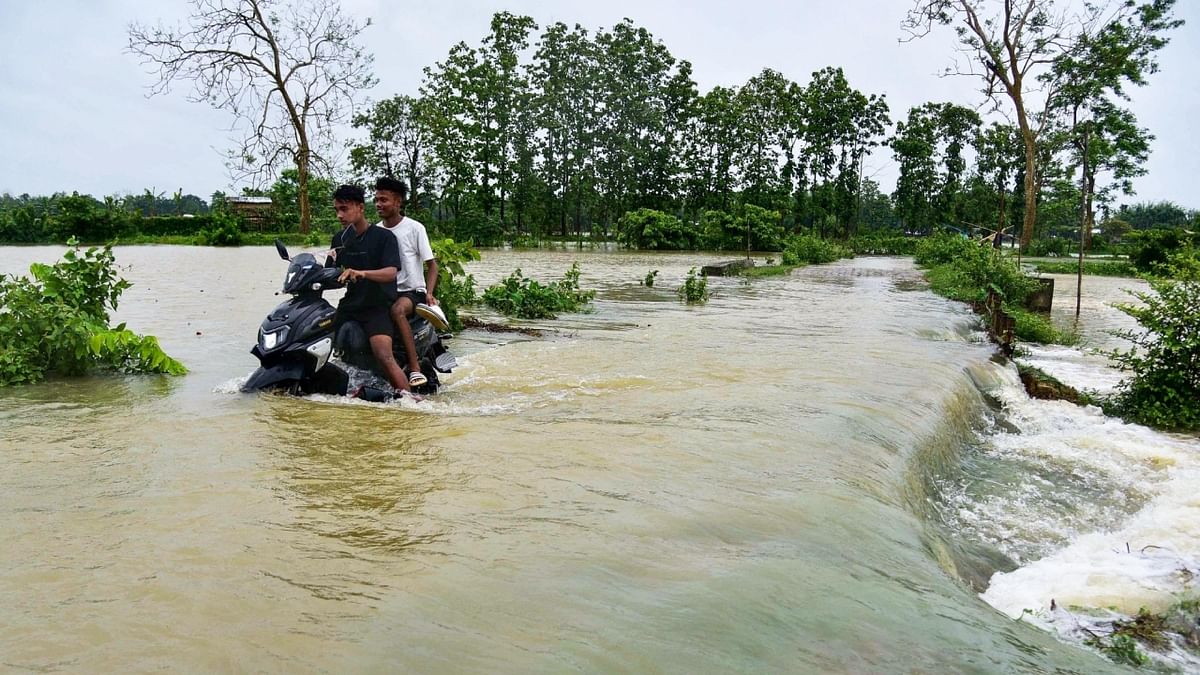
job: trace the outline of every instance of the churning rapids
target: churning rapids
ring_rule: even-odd
[[[1116,667],[1081,644],[1076,616],[1049,607],[1161,608],[1191,583],[1187,571],[1200,569],[1200,441],[1123,424],[1092,409],[1027,399],[1010,364],[998,363],[968,309],[929,293],[909,258],[858,258],[762,280],[710,279],[710,302],[688,308],[674,296],[689,267],[718,259],[709,255],[490,251],[469,268],[483,287],[519,268],[536,279],[556,278],[578,259],[584,287],[598,290],[594,312],[537,324],[552,330],[543,338],[468,332],[450,342],[462,366],[433,400],[384,405],[239,394],[236,386],[257,364],[249,353],[259,321],[274,304],[284,269],[270,248],[129,247],[116,250],[124,276],[133,282],[114,318],[151,335],[192,370],[183,378],[105,376],[0,390],[0,532],[0,664],[15,671],[528,672],[1105,672]],[[1089,278],[1082,330],[1093,347],[1118,347],[1106,331],[1132,322],[1110,306],[1140,281]],[[1080,350],[1034,349],[1028,359],[1073,385],[1103,389],[1118,379],[1101,358]],[[0,273],[25,273],[30,262],[56,260],[61,248],[0,248]],[[1065,276],[1055,305],[1074,308]],[[655,288],[638,285],[650,269],[660,270]]]

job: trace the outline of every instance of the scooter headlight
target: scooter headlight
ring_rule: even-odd
[[[274,331],[262,332],[260,339],[260,345],[264,351],[269,351],[286,342],[289,330],[289,326],[284,326]]]

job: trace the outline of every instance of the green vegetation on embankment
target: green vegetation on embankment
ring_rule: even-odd
[[[992,248],[961,236],[944,234],[925,238],[918,245],[914,256],[918,265],[927,268],[927,276],[934,291],[944,297],[969,303],[978,308],[983,307],[991,294],[1000,300],[1002,310],[1014,319],[1014,334],[1019,340],[1049,344],[1075,344],[1078,336],[1057,328],[1045,317],[1025,309],[1024,303],[1037,288],[1037,281],[1024,275],[1013,261]]]

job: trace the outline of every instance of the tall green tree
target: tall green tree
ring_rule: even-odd
[[[1104,26],[1137,23],[1145,13],[1169,12],[1175,0],[1154,0],[1139,6],[1134,1],[1074,3],[1069,0],[916,0],[902,25],[912,39],[926,35],[936,26],[955,26],[959,51],[967,57],[948,72],[976,77],[982,80],[982,92],[995,109],[1009,111],[1020,132],[1025,153],[1024,182],[1024,216],[1021,237],[1022,247],[1031,241],[1037,219],[1038,192],[1040,183],[1039,165],[1041,136],[1054,117],[1059,91],[1070,82],[1052,65],[1069,55],[1079,53],[1090,36],[1096,35]]]
[[[770,209],[789,209],[795,165],[794,154],[801,124],[800,87],[776,71],[765,68],[760,74],[753,77],[738,91],[739,122],[732,132],[738,145],[736,161],[744,202]]]
[[[731,208],[737,186],[734,180],[735,159],[741,146],[741,107],[745,101],[735,89],[718,86],[696,99],[695,114],[685,123],[682,167],[684,175],[681,188],[684,196],[685,210],[695,214],[711,209],[726,210]]]
[[[1079,169],[1082,198],[1080,227],[1084,248],[1089,247],[1094,217],[1093,200],[1097,191],[1097,175],[1103,171],[1112,171],[1116,187],[1131,191],[1130,178],[1144,174],[1142,164],[1148,156],[1150,135],[1138,126],[1132,113],[1117,106],[1112,99],[1126,99],[1125,84],[1144,85],[1148,75],[1157,71],[1156,52],[1168,43],[1164,33],[1183,24],[1170,14],[1175,0],[1156,0],[1141,6],[1132,16],[1116,16],[1093,32],[1081,35],[1077,50],[1060,55],[1043,79],[1062,83],[1052,100],[1066,128],[1063,138],[1069,146]]]
[[[1019,192],[1017,177],[1024,164],[1023,149],[1018,130],[1010,125],[994,123],[978,133],[974,142],[976,157],[976,189],[972,191],[970,197],[975,206],[973,213],[979,214],[973,217],[975,223],[985,225],[999,233],[1006,233],[1010,226],[1010,197]],[[993,240],[995,246],[1000,247],[1002,237],[998,236]]]
[[[532,62],[528,67],[533,96],[534,125],[538,130],[535,149],[538,161],[544,211],[551,220],[558,223],[560,235],[566,236],[568,218],[573,218],[576,228],[580,227],[583,214],[593,203],[596,158],[595,135],[598,124],[599,68],[595,45],[586,30],[577,24],[570,29],[562,22],[547,27],[540,37]]]
[[[808,220],[819,227],[822,233],[828,233],[830,225],[840,230],[843,235],[851,234],[858,214],[859,187],[864,160],[871,150],[883,141],[886,128],[890,123],[888,106],[882,96],[872,94],[868,96],[850,86],[841,68],[828,67],[814,73],[802,96],[804,156],[803,161],[811,176],[810,187],[813,199]]]
[[[962,227],[966,166],[964,151],[976,138],[981,121],[976,111],[950,103],[929,103],[910,109],[907,120],[897,124],[897,130],[890,143],[900,168],[895,194],[897,213],[910,228],[928,232],[933,225],[944,224]]]
[[[674,193],[679,171],[678,160],[681,148],[681,117],[667,109],[675,104],[688,105],[691,66],[686,62],[677,62],[665,45],[644,28],[625,20],[596,36],[598,63],[600,115],[596,132],[598,157],[597,177],[600,202],[598,216],[606,226],[627,211],[639,207],[663,209]]]
[[[421,191],[429,181],[431,173],[432,131],[422,111],[422,101],[411,96],[397,95],[375,103],[367,111],[353,115],[352,127],[367,130],[367,138],[359,144],[350,146],[351,167],[358,173],[373,176],[385,175],[405,178],[410,188],[409,203],[418,203]]]

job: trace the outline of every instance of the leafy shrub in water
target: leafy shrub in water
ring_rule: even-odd
[[[642,282],[644,286],[649,287],[653,287],[656,278],[659,272],[658,270],[652,270],[647,273]]]
[[[475,280],[473,276],[465,273],[463,264],[480,259],[479,252],[468,243],[461,243],[449,238],[431,241],[431,245],[439,268],[438,281],[435,294],[452,330],[459,331],[463,326],[458,310],[476,302]]]
[[[618,220],[617,239],[620,244],[633,248],[653,250],[684,250],[697,248],[700,242],[699,231],[694,225],[684,222],[672,215],[652,209],[644,208],[626,213]]]
[[[1165,429],[1200,430],[1200,281],[1152,281],[1153,293],[1133,293],[1144,305],[1121,304],[1120,309],[1137,320],[1142,331],[1120,331],[1117,335],[1133,343],[1131,350],[1114,352],[1111,356],[1126,370],[1132,371],[1133,376],[1123,382],[1112,403],[1115,412],[1127,419]]]
[[[695,266],[689,270],[688,275],[683,285],[677,289],[677,295],[688,304],[705,303],[710,296],[707,287],[707,280],[705,274],[697,275]]]
[[[781,258],[784,265],[818,264],[831,262],[844,258],[853,257],[853,252],[837,243],[811,234],[793,235],[787,239]]]
[[[74,248],[67,251],[61,261],[53,265],[35,264],[30,267],[31,278],[7,276],[0,281],[0,386],[41,381],[47,374],[80,375],[96,369],[183,374],[187,369],[165,354],[153,336],[138,336],[121,325],[110,327],[108,310],[116,308],[119,296],[131,285],[116,274],[111,245],[101,249],[91,248],[81,253]]]
[[[1129,635],[1117,634],[1106,640],[1100,637],[1089,638],[1085,643],[1098,649],[1113,662],[1118,664],[1132,666],[1136,668],[1150,664],[1150,658],[1138,648],[1138,642]]]
[[[582,312],[594,297],[595,291],[584,291],[579,288],[580,270],[576,262],[565,274],[562,280],[543,284],[523,276],[519,268],[502,282],[485,290],[483,300],[486,305],[506,315],[527,319],[555,319],[560,312]]]

